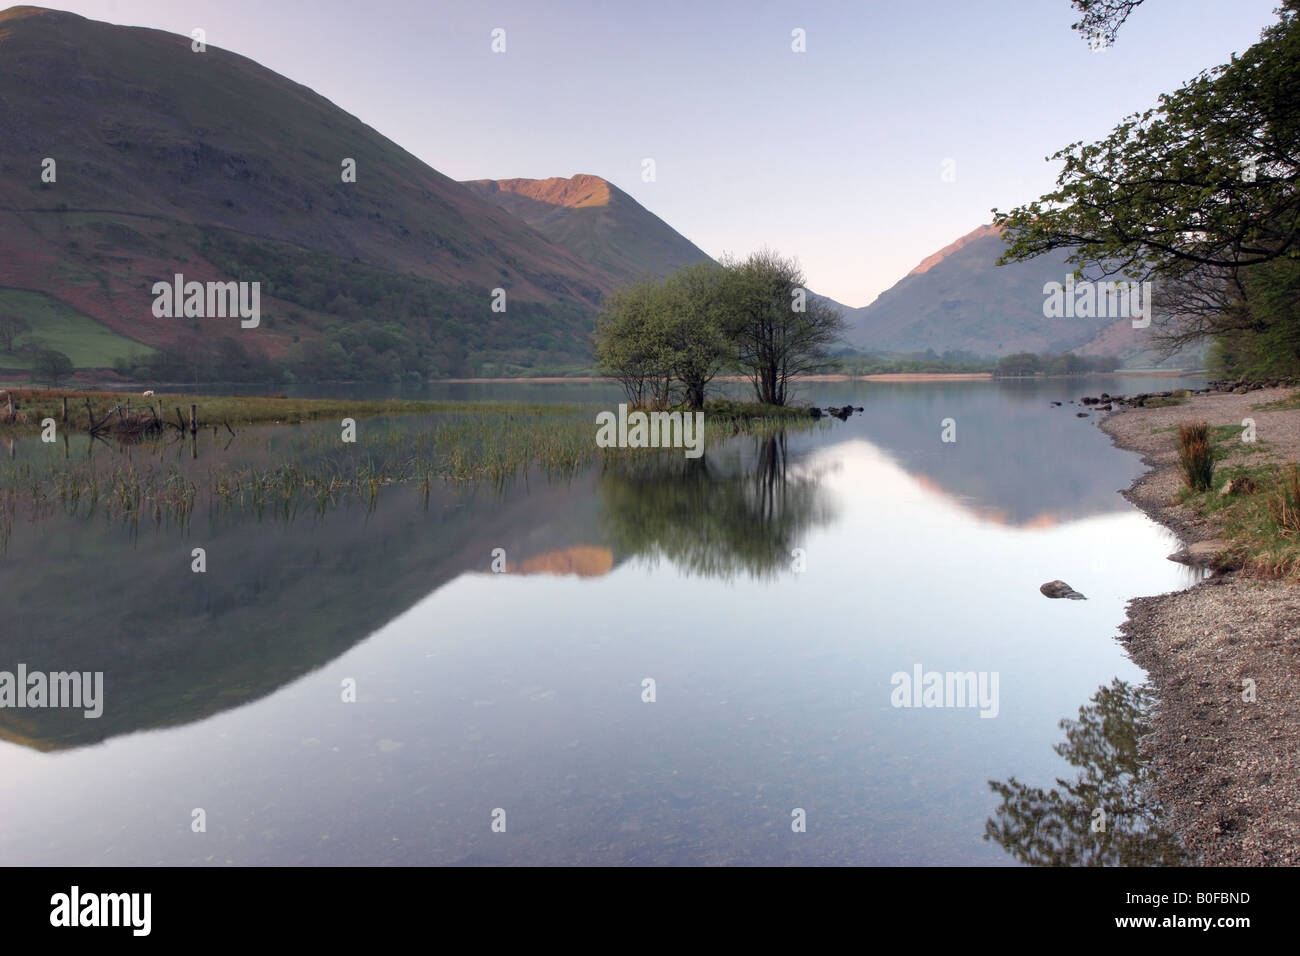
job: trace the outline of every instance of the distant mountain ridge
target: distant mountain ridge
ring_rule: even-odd
[[[1066,250],[1048,254],[1029,261],[996,266],[1005,246],[999,228],[986,223],[930,255],[867,307],[845,310],[848,343],[865,351],[885,353],[964,351],[991,357],[1019,352],[1101,354],[1123,354],[1137,351],[1143,343],[1128,318],[1045,318],[1043,311],[1045,283],[1062,282],[1075,267],[1066,262]]]
[[[924,259],[908,273],[909,276],[923,274],[972,242],[990,236],[1001,236],[1001,229],[994,225],[989,224],[980,226]]]

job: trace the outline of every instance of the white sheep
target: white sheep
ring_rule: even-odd
[[[142,393],[142,397],[153,397],[155,394],[153,390],[147,390]]]

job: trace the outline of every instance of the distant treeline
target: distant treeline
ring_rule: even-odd
[[[992,372],[998,359],[960,350],[950,350],[939,354],[932,349],[922,352],[886,356],[867,353],[845,347],[835,353],[828,371],[848,375],[866,375],[908,373],[916,374],[965,373]]]
[[[1073,354],[1039,355],[1032,353],[1017,353],[1000,358],[993,370],[995,377],[1068,376],[1112,372],[1119,368],[1121,363],[1118,357],[1113,355],[1093,356],[1081,356]]]
[[[997,377],[1064,376],[1114,371],[1122,365],[1117,355],[1083,356],[1071,354],[1048,354],[1018,353],[1000,358],[978,355],[968,351],[952,350],[938,354],[933,350],[896,356],[881,356],[861,353],[852,349],[843,349],[835,355],[833,370],[847,375],[989,373]]]

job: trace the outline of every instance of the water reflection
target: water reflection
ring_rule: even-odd
[[[754,439],[753,455],[740,459],[706,455],[693,459],[659,456],[609,462],[601,472],[598,487],[602,508],[602,528],[617,551],[656,562],[663,558],[689,574],[728,580],[742,573],[754,578],[769,578],[798,566],[797,545],[812,528],[829,524],[835,518],[831,503],[819,493],[821,474],[792,462],[784,432]]]
[[[341,503],[328,521],[259,521],[256,507],[203,510],[183,526],[166,522],[143,534],[136,523],[83,513],[74,517],[55,508],[2,520],[12,501],[0,494],[0,533],[14,536],[1,564],[5,594],[0,630],[0,670],[23,662],[34,671],[104,671],[111,706],[95,721],[61,709],[0,709],[0,738],[45,752],[80,747],[131,732],[190,723],[259,699],[333,660],[427,595],[468,571],[487,571],[493,547],[505,546],[513,560],[598,541],[590,477],[569,485],[542,483],[501,496],[493,491],[437,488],[428,502],[417,488],[391,488],[387,507],[372,511],[364,502]],[[205,550],[206,572],[194,573],[192,550]]]
[[[1110,686],[1103,686],[1079,712],[1078,720],[1061,720],[1066,739],[1053,749],[1079,771],[1074,781],[1056,779],[1060,790],[1031,787],[1012,777],[1004,782],[990,781],[990,788],[1003,799],[995,817],[986,822],[984,839],[995,841],[1022,863],[1041,866],[1177,866],[1188,862],[1176,838],[1161,826],[1160,809],[1149,797],[1154,772],[1138,755],[1138,740],[1150,731],[1148,716],[1153,699],[1146,689],[1115,679]]]
[[[254,470],[275,479],[230,495],[231,505],[195,507],[191,521],[126,528],[106,507],[69,514],[55,502],[32,521],[26,471],[0,499],[14,538],[1,560],[0,669],[105,671],[105,714],[94,721],[53,709],[0,709],[0,765],[0,858],[36,863],[399,863],[1010,864],[1076,856],[1088,832],[1087,789],[1043,795],[1012,780],[990,792],[989,779],[1051,780],[1072,774],[1066,759],[1139,773],[1131,746],[1105,740],[1126,708],[1104,700],[1056,753],[1058,719],[1115,677],[1142,679],[1112,637],[1129,596],[1182,586],[1167,535],[1112,493],[1140,466],[1087,423],[1026,401],[1024,418],[999,407],[1001,391],[943,387],[873,391],[867,413],[813,432],[711,443],[704,462],[661,453],[551,474],[538,469],[499,488],[474,481],[384,484],[377,508],[366,495],[339,496],[317,515],[307,494],[297,521],[257,520],[260,494],[270,515],[294,476],[278,466],[304,461],[324,477],[382,473],[408,460],[407,442],[368,426],[361,443],[341,451],[333,424],[246,431],[226,450],[204,431],[196,467],[189,446],[93,448],[98,473],[173,469],[207,488]],[[1003,707],[994,721],[960,709],[892,708],[890,674],[919,662],[928,668],[999,672]],[[190,838],[189,808],[221,805],[224,823],[200,843]],[[17,463],[41,474],[65,450],[24,440]],[[501,840],[484,826],[483,809],[506,805],[521,839]],[[1037,586],[1059,576],[1090,596],[1087,602],[1047,602]],[[1130,828],[1125,801],[1104,793],[1112,831]],[[941,443],[939,421],[958,418],[958,443]],[[359,703],[340,703],[341,679],[358,680]],[[790,832],[791,808],[809,810],[808,832]],[[644,676],[660,682],[655,706],[641,700]],[[207,549],[207,573],[191,572],[192,548]],[[807,573],[792,573],[793,550],[807,550]],[[1003,841],[978,839],[988,818]],[[492,573],[496,550],[505,551],[507,573]],[[818,404],[849,404],[827,389]]]

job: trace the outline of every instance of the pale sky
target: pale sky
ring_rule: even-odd
[[[1126,114],[1154,105],[1158,95],[1251,45],[1273,17],[1276,0],[1148,0],[1131,16],[1114,48],[1096,54],[1069,26],[1078,17],[1067,0],[688,0],[478,0],[460,3],[406,0],[67,0],[49,5],[113,23],[154,27],[182,34],[202,26],[211,45],[232,50],[315,90],[455,180],[597,174],[615,183],[714,257],[768,246],[800,259],[810,288],[850,306],[866,305],[929,254],[991,218],[989,209],[1026,203],[1052,188],[1057,168],[1043,158],[1072,141],[1100,139]],[[491,32],[505,29],[506,53],[491,52]],[[655,159],[656,181],[642,182],[642,160]],[[791,50],[794,29],[806,31],[806,53]],[[942,181],[948,159],[955,161],[955,183]]]

